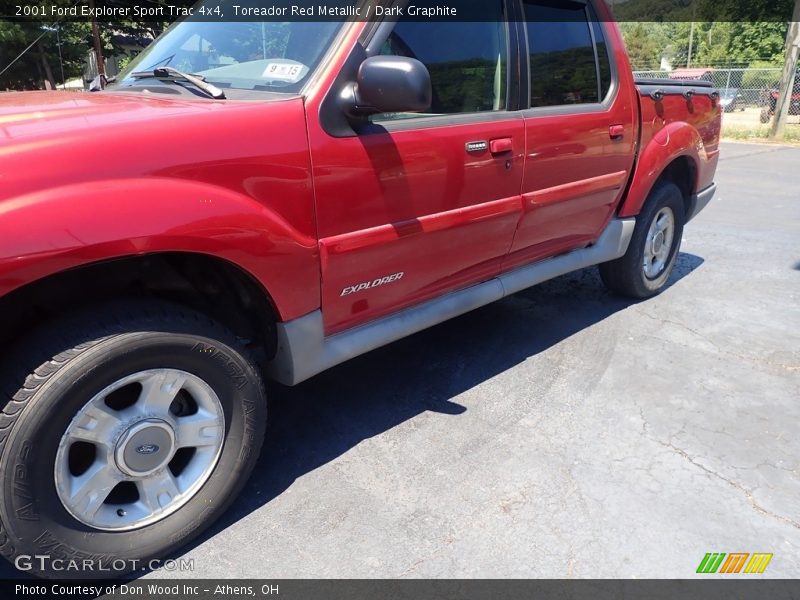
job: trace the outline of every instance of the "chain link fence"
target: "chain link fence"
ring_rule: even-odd
[[[702,68],[692,70],[694,78],[710,81],[719,89],[722,104],[726,113],[723,122],[724,130],[762,129],[770,123],[774,115],[782,73],[780,68]],[[800,130],[800,69],[798,69],[793,82],[793,91],[789,117],[787,124],[794,125],[793,129]],[[665,71],[634,71],[635,76],[668,80],[681,79],[679,70],[676,74]]]

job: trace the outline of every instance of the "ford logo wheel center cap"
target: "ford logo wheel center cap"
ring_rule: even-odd
[[[145,419],[134,424],[127,429],[119,439],[116,445],[115,458],[118,468],[125,474],[136,477],[146,476],[166,466],[173,457],[175,448],[175,434],[173,428],[163,419]]]

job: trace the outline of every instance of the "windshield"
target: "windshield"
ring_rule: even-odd
[[[322,58],[340,27],[341,22],[205,22],[185,20],[173,25],[134,60],[117,79],[123,85],[134,85],[136,80],[130,75],[137,72],[151,71],[159,67],[171,67],[184,72],[202,76],[208,82],[225,89],[257,90],[294,93],[298,92]]]

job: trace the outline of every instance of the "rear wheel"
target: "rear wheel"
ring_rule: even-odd
[[[662,182],[656,186],[649,196],[641,213],[637,218],[636,225],[626,254],[619,259],[599,265],[601,277],[606,286],[614,293],[638,299],[648,298],[661,292],[665,287],[673,268],[679,252],[685,219],[683,195],[677,186],[670,182]]]
[[[48,556],[21,562],[42,576],[115,577],[146,566],[150,559],[163,557],[202,532],[225,510],[245,481],[257,459],[266,423],[266,404],[259,373],[234,335],[217,323],[200,314],[166,303],[115,305],[57,323],[33,336],[24,348],[14,354],[22,365],[2,381],[8,399],[0,416],[0,551],[12,561],[19,556]],[[71,558],[77,561],[77,569],[69,569]]]

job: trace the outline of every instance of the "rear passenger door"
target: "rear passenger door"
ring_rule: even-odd
[[[508,268],[583,246],[597,238],[610,219],[633,166],[637,111],[636,100],[629,90],[621,90],[615,61],[607,40],[611,31],[607,24],[600,23],[592,3],[543,0],[521,0],[524,17],[522,43],[527,43],[527,67],[523,65],[529,76],[528,109],[524,111],[525,124],[526,156],[523,179],[523,213],[506,266]]]

